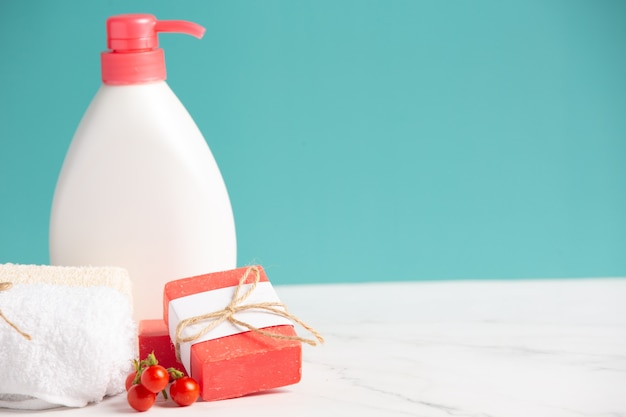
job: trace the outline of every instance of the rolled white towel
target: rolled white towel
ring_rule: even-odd
[[[73,267],[0,264],[0,367],[2,374],[0,381],[0,407],[23,409],[41,409],[61,406],[80,407],[124,391],[125,378],[132,366],[131,361],[137,354],[137,329],[132,317],[131,282],[125,269],[113,267]]]

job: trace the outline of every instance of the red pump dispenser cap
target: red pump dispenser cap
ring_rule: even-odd
[[[155,16],[148,14],[128,14],[110,17],[106,22],[107,32],[107,46],[109,50],[101,53],[101,61],[102,79],[104,84],[115,85],[135,84],[165,80],[166,76],[164,53],[162,49],[158,47],[158,40],[157,33],[162,32],[172,32],[188,34],[200,38],[204,35],[205,29],[201,26],[192,22],[176,20],[157,20]]]

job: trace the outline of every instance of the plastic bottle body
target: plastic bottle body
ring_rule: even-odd
[[[134,315],[137,320],[162,317],[162,293],[164,284],[170,280],[236,268],[236,240],[234,220],[227,190],[218,167],[204,138],[185,108],[164,81],[123,86],[103,85],[97,93],[79,125],[66,156],[57,184],[52,206],[50,225],[50,260],[52,265],[68,265],[119,266],[127,269],[133,282]]]

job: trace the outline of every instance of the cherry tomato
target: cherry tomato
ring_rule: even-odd
[[[131,386],[127,393],[127,400],[130,406],[137,411],[145,411],[152,407],[156,400],[156,393],[149,391],[146,387],[141,384],[136,384]]]
[[[136,373],[134,370],[133,372],[129,374],[126,378],[125,383],[126,391],[128,391],[133,384],[133,382],[136,377]]]
[[[152,365],[143,370],[140,378],[141,384],[145,386],[145,388],[154,393],[158,393],[165,389],[169,382],[169,374],[166,368],[160,365]]]
[[[170,387],[170,395],[173,401],[180,406],[187,406],[195,402],[199,396],[199,385],[194,379],[187,376],[185,376],[175,380]]]

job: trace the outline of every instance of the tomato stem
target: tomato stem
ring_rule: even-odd
[[[147,366],[157,365],[158,363],[158,361],[155,356],[154,351],[149,354],[148,355],[145,361]]]
[[[184,373],[174,368],[171,367],[167,369],[168,372],[174,380],[181,378],[186,375]]]

